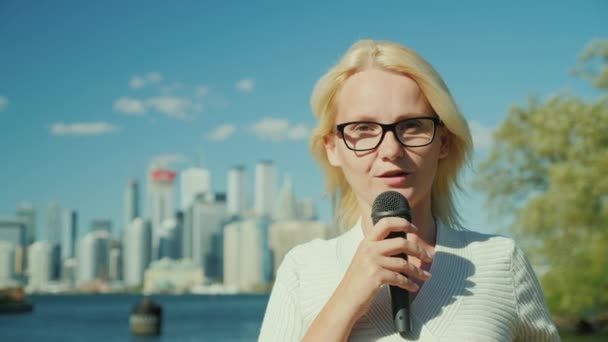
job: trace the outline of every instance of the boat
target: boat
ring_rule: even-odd
[[[0,289],[0,314],[21,313],[28,313],[33,311],[34,306],[32,302],[25,296],[25,293],[22,287],[13,287],[7,288]]]

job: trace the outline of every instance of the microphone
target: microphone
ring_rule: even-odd
[[[394,191],[387,191],[380,194],[373,202],[371,215],[372,221],[374,225],[381,219],[385,217],[400,217],[405,219],[410,222],[412,221],[410,206],[406,198],[398,192]],[[390,290],[392,311],[395,329],[398,333],[410,332],[410,309],[409,292],[399,287],[390,285]],[[406,232],[391,232],[386,238],[406,237]],[[408,259],[407,254],[401,253],[393,256],[398,256],[406,260]]]

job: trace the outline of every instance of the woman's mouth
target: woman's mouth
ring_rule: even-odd
[[[405,181],[406,181],[409,174],[405,172],[398,170],[395,171],[392,171],[386,172],[377,177],[383,182],[383,183],[389,186],[397,186],[404,185]]]

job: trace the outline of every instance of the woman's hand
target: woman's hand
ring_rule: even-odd
[[[398,256],[403,253],[427,262],[432,262],[432,256],[417,244],[402,237],[384,239],[392,232],[416,233],[418,229],[405,219],[397,217],[387,217],[378,221],[367,237],[362,240],[341,282],[336,290],[336,295],[343,299],[343,304],[348,307],[354,323],[358,319],[366,312],[381,286],[385,284],[397,286],[411,292],[419,290],[418,284],[408,278],[412,277],[425,281],[430,278],[430,273],[422,270],[411,263]]]
[[[385,284],[397,286],[412,292],[418,290],[418,285],[407,277],[412,277],[422,280],[428,280],[431,275],[398,256],[402,254],[418,258],[423,261],[431,262],[432,258],[425,250],[415,243],[401,237],[385,239],[391,232],[417,233],[417,228],[404,219],[396,217],[386,217],[377,222],[370,235],[361,242],[342,280],[324,307],[308,329],[302,341],[346,341],[355,322],[366,312],[381,286]]]

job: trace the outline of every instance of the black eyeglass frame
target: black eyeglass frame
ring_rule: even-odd
[[[433,142],[436,135],[436,131],[438,126],[443,126],[443,122],[439,118],[435,117],[413,117],[411,118],[406,118],[398,121],[391,124],[384,124],[371,121],[355,121],[339,124],[335,126],[337,132],[339,132],[346,147],[350,150],[357,152],[361,152],[370,151],[376,149],[382,142],[387,132],[390,131],[392,132],[399,144],[405,147],[421,147],[430,145]],[[399,138],[396,129],[397,125],[403,122],[418,119],[427,119],[433,121],[433,134],[429,142],[425,144],[421,145],[407,145],[402,142]],[[350,147],[346,140],[344,132],[345,127],[351,124],[374,124],[380,126],[382,129],[381,137],[376,146],[371,148],[363,149],[355,149]]]

